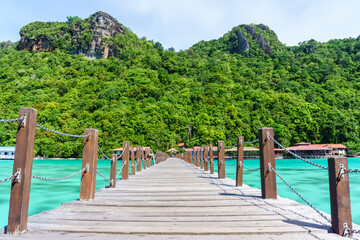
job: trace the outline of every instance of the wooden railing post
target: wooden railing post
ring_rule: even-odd
[[[201,164],[200,157],[200,150],[201,152],[200,148],[198,148],[197,153],[197,167],[201,168],[200,167],[200,162]]]
[[[218,178],[225,178],[225,148],[224,141],[218,141]]]
[[[350,200],[349,179],[349,174],[345,172],[348,168],[348,161],[346,157],[333,157],[328,159],[329,184],[330,188],[331,215],[331,220],[333,232],[343,236],[347,233],[344,231],[347,225],[348,229],[352,229],[352,221]],[[347,234],[350,234],[347,236],[352,236],[352,232],[348,230]]]
[[[237,150],[237,163],[236,180],[236,186],[242,186],[243,180],[243,155],[244,141],[244,137],[238,137]]]
[[[7,233],[12,235],[21,233],[27,229],[28,212],[30,188],[32,175],[32,169],[34,150],[34,145],[37,117],[37,110],[30,108],[21,108],[19,111],[19,119],[24,117],[24,121],[19,121],[16,139],[15,155],[13,167],[13,176],[12,180],[9,210]]]
[[[129,176],[129,158],[130,146],[130,142],[128,141],[124,141],[123,144],[123,149],[122,164],[126,163],[125,164],[122,170],[122,180],[128,180]]]
[[[199,155],[200,161],[200,169],[203,169],[204,167],[203,163],[204,163],[203,158],[203,154],[204,150],[203,147],[200,147],[200,152],[199,150],[200,157]]]
[[[110,188],[114,188],[116,187],[116,183],[117,167],[117,154],[112,154],[111,157],[111,161],[110,178]]]
[[[196,166],[196,163],[195,158],[196,160],[195,155],[195,149],[193,149],[191,159],[193,165]]]
[[[194,164],[197,168],[198,166],[198,161],[197,154],[197,150],[194,150]]]
[[[132,175],[135,175],[136,174],[135,169],[135,157],[134,148],[132,148],[131,151],[131,163]]]
[[[213,151],[213,147],[211,143],[209,146],[209,156],[210,160],[209,158],[210,164],[210,174],[214,174],[214,166],[213,159],[214,161]]]
[[[277,199],[276,177],[275,173],[269,169],[269,165],[276,170],[275,165],[274,142],[269,136],[273,137],[273,128],[260,128],[259,131],[260,158],[260,166],[261,182],[262,198],[269,199]]]
[[[146,164],[145,155],[143,147],[141,147],[141,157],[143,165],[143,169],[146,169]]]
[[[151,150],[150,148],[148,152],[149,156],[150,167],[154,166],[153,165],[152,159],[150,155],[151,151]]]
[[[206,144],[204,147],[204,171],[209,171],[209,166],[208,151],[208,147]]]
[[[140,172],[141,170],[141,152],[140,148],[141,150],[140,146],[137,146],[136,149],[136,160],[137,172]]]
[[[145,157],[147,166],[149,169],[150,165],[149,152],[149,149],[146,149],[145,152]]]
[[[85,129],[84,134],[90,136],[84,139],[83,153],[82,168],[88,167],[88,171],[85,171],[82,173],[80,191],[80,201],[91,201],[95,196],[96,175],[97,167],[98,140],[99,132],[95,129]]]

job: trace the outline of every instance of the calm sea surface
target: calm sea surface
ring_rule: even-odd
[[[276,161],[276,168],[279,174],[283,176],[292,186],[314,205],[321,210],[330,213],[330,203],[329,196],[328,175],[327,171],[308,164],[300,160],[294,159],[282,159]],[[80,175],[67,180],[54,182],[32,179],[30,197],[29,216],[40,212],[58,207],[62,203],[71,201],[79,198],[80,184]],[[34,160],[33,169],[33,175],[47,177],[60,177],[72,174],[81,169],[81,160]],[[360,189],[360,174],[352,173],[350,176],[350,189],[352,208],[352,216],[355,223],[360,224]],[[4,183],[0,183],[0,227],[7,225],[8,212],[10,193],[10,181]],[[260,178],[259,171],[251,171],[244,169],[244,183],[256,188],[260,188]],[[278,194],[283,197],[289,198],[297,201],[303,203],[280,179],[277,179]],[[0,161],[0,179],[4,179],[12,174],[13,161]],[[98,172],[109,178],[110,170],[110,161],[102,160],[98,160]],[[360,169],[360,158],[349,158],[349,169]],[[259,160],[245,160],[244,165],[250,168],[259,168]],[[109,183],[105,180],[97,175],[97,180],[96,189],[104,188]],[[226,177],[235,179],[235,167],[226,166]],[[327,166],[327,159],[311,159],[311,161]],[[234,164],[235,160],[225,161],[230,164]],[[121,167],[122,163],[118,162],[118,171]]]

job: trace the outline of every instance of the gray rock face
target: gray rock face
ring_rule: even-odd
[[[18,47],[20,50],[24,50],[25,49],[29,51],[53,51],[53,48],[49,39],[48,39],[43,36],[39,36],[35,39],[28,39],[24,36],[21,36],[21,39]]]
[[[251,34],[252,38],[255,39],[256,39],[257,36],[255,27],[248,25],[246,25],[245,28],[247,32],[247,33]]]
[[[246,39],[241,31],[239,31],[238,34],[238,47],[236,52],[240,54],[244,51],[249,51],[250,48],[248,40]]]
[[[80,36],[82,31],[79,27],[79,25],[76,26],[77,30],[73,32],[73,36],[72,41],[74,46],[76,43],[80,43],[77,49],[73,49],[73,53],[83,55],[92,59],[97,58],[107,58],[112,56],[117,57],[116,46],[111,46],[108,42],[104,41],[104,37],[113,37],[118,33],[122,34],[125,33],[125,28],[120,24],[111,16],[103,12],[98,12],[90,16],[90,30],[93,35],[92,40],[88,43],[83,41]],[[85,21],[89,21],[86,18]]]
[[[259,29],[265,30],[263,31],[269,32],[269,30],[266,26],[261,24],[259,27],[261,28]]]
[[[80,22],[75,24],[74,28],[68,30],[56,38],[62,38],[66,33],[70,33],[72,46],[75,46],[71,53],[82,55],[92,59],[97,58],[107,58],[112,56],[117,57],[117,47],[112,45],[106,41],[106,37],[113,37],[117,34],[123,34],[127,30],[118,21],[108,14],[103,12],[97,12],[88,19],[83,20],[91,24],[82,30]],[[37,36],[31,39],[21,36],[19,47],[20,50],[37,51],[53,51],[52,40],[54,39],[47,39],[42,36]],[[82,38],[82,32],[89,30],[92,37],[90,41],[87,41]]]
[[[263,37],[261,34],[259,34],[257,43],[259,44],[260,49],[262,49],[266,54],[270,55],[271,53],[271,48],[267,42]]]

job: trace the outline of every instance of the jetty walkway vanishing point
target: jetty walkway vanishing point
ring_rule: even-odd
[[[196,152],[180,154],[171,159],[166,153],[157,152],[154,159],[150,154],[137,148],[135,161],[135,150],[130,148],[130,142],[124,142],[121,156],[112,155],[111,162],[110,186],[95,192],[96,174],[100,175],[96,170],[96,162],[98,149],[106,156],[98,145],[98,132],[94,129],[85,129],[85,134],[72,137],[84,138],[83,169],[69,177],[81,173],[80,200],[62,204],[58,208],[27,217],[31,178],[39,178],[31,175],[33,149],[36,124],[36,109],[22,108],[19,115],[16,148],[13,174],[10,178],[11,182],[11,194],[9,212],[9,225],[3,230],[8,234],[1,234],[0,239],[76,239],[80,238],[95,239],[275,239],[344,239],[339,235],[360,238],[359,226],[352,223],[351,218],[349,191],[349,174],[360,170],[348,169],[346,158],[330,158],[328,167],[318,166],[329,171],[332,216],[319,211],[309,203],[310,207],[278,196],[276,190],[276,177],[287,183],[275,170],[274,143],[280,144],[274,139],[272,128],[259,128],[260,162],[260,169],[248,169],[242,163],[242,148],[245,143],[242,137],[238,137],[237,181],[225,178],[225,146],[223,141],[219,141],[217,155],[213,153],[212,146],[205,146]],[[259,170],[261,177],[261,190],[242,184],[242,169]],[[120,171],[116,174],[116,160],[122,158],[123,163]],[[218,173],[214,174],[214,158],[218,159]],[[144,165],[144,170],[135,169],[142,161]],[[122,171],[122,181],[115,180]],[[57,179],[41,178],[45,180],[62,180],[66,177]],[[134,170],[129,177],[130,166]],[[0,180],[2,184],[8,180]]]

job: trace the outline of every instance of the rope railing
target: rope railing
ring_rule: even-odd
[[[105,159],[109,160],[113,160],[107,156],[100,147],[98,144],[98,148],[102,154],[105,158]]]
[[[125,151],[126,147],[125,146],[122,152],[118,157],[117,160],[119,160],[123,155]]]
[[[104,179],[111,183],[114,183],[112,182],[114,181],[110,180],[97,171],[95,172]]]
[[[19,169],[16,173],[15,171],[15,174],[1,180],[0,179],[0,183],[3,183],[8,181],[12,179],[14,179],[16,183],[17,182],[20,180],[20,171]]]
[[[246,167],[244,164],[240,164],[241,166],[250,171],[257,171],[261,169],[262,168],[256,168],[254,169]]]
[[[227,149],[230,149],[235,147],[239,145],[237,144],[235,144],[231,146],[223,146]]]
[[[33,175],[32,178],[40,180],[51,181],[58,181],[68,179],[78,175],[83,172],[85,171],[89,171],[89,166],[87,165],[86,167],[79,171],[71,175],[63,177],[57,178],[44,177],[36,176]]]
[[[323,213],[319,210],[307,200],[298,192],[278,173],[269,163],[269,170],[274,172],[289,188],[297,195],[307,204],[321,216],[327,221],[330,223],[331,223],[331,220]]]
[[[0,123],[8,123],[15,122],[19,121],[19,118],[15,118],[13,119],[0,119]]]
[[[296,158],[301,160],[307,163],[312,165],[323,169],[328,170],[328,167],[315,163],[305,159],[302,157],[292,152],[282,145],[274,138],[268,134],[268,139],[272,139],[277,145],[288,153],[295,157]]]
[[[12,176],[5,178],[0,180],[0,183],[3,183],[8,181],[12,179],[14,177]]]
[[[126,161],[125,161],[122,166],[118,173],[117,172],[116,179],[117,179],[123,169],[126,164]]]
[[[68,134],[56,131],[43,126],[38,124],[35,125],[40,128],[49,132],[50,132],[60,135],[69,137],[78,138],[85,138],[91,136],[89,135],[76,135]]]
[[[248,142],[243,142],[243,144],[251,144],[255,143],[259,141],[259,138],[252,141]]]
[[[236,166],[237,164],[238,163],[232,164],[227,164],[226,162],[222,162],[222,164],[225,164],[227,166]]]
[[[360,173],[360,169],[350,169],[345,172],[347,173]]]

